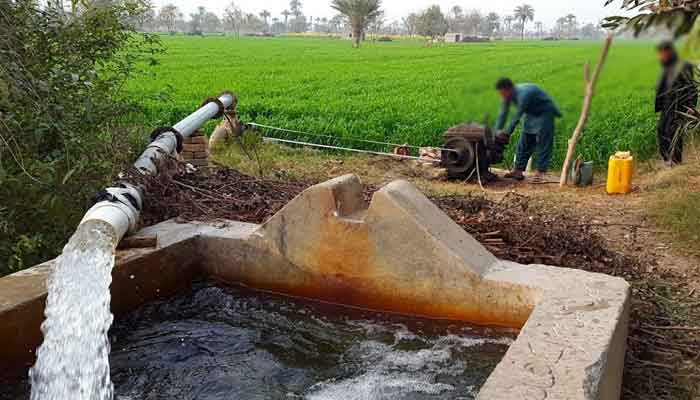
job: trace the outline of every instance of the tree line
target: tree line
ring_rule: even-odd
[[[233,1],[228,4],[222,14],[218,15],[202,6],[197,7],[197,11],[186,16],[175,4],[167,4],[157,10],[153,7],[143,15],[138,24],[140,30],[152,32],[166,32],[172,34],[180,33],[196,35],[218,33],[231,33],[237,36],[241,34],[288,33],[312,32],[339,33],[347,29],[343,18],[339,15],[331,18],[307,16],[303,13],[301,0],[291,0],[288,7],[275,16],[268,10],[263,10],[257,13],[244,10]]]
[[[492,38],[509,38],[594,39],[605,34],[599,23],[580,23],[576,15],[568,14],[558,19],[554,25],[545,29],[543,22],[536,20],[534,8],[527,4],[516,6],[511,14],[503,15],[493,12],[485,12],[479,9],[466,9],[457,4],[444,11],[436,4],[418,12],[412,12],[398,20],[387,20],[379,0],[332,0],[331,7],[339,13],[331,17],[323,16],[308,16],[304,14],[301,0],[290,0],[289,6],[276,14],[267,9],[256,13],[244,10],[233,1],[228,4],[223,13],[219,15],[201,6],[187,16],[174,4],[167,4],[157,10],[153,7],[143,14],[137,26],[143,31],[194,34],[230,33],[236,36],[243,34],[274,34],[312,32],[338,35],[343,34],[363,40],[367,34],[380,35],[422,36],[435,39],[449,32],[459,33],[465,36]]]

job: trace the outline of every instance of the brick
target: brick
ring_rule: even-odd
[[[208,158],[208,152],[198,152],[194,153],[194,159],[204,159]]]
[[[198,129],[189,136],[192,137],[196,137],[203,136],[204,134],[204,132],[200,129]]]
[[[186,161],[191,165],[198,167],[204,166],[208,166],[209,165],[209,161],[206,159],[193,159],[193,160]]]
[[[207,137],[205,136],[199,136],[195,137],[190,137],[186,139],[185,139],[184,143],[199,144],[207,144],[208,142]]]
[[[194,158],[194,152],[184,151],[179,154],[181,155],[183,159],[190,159]]]
[[[202,152],[206,151],[206,145],[202,144],[183,144],[183,151],[188,152]]]

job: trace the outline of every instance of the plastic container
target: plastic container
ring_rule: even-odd
[[[629,194],[632,190],[632,179],[634,171],[634,159],[630,152],[618,152],[611,156],[609,162],[608,175],[606,189],[608,194]]]

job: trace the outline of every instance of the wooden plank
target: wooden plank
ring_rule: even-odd
[[[153,248],[157,247],[157,236],[141,236],[136,235],[125,237],[120,241],[117,248],[122,250],[126,249],[147,248]]]

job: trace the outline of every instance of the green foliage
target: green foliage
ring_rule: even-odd
[[[696,20],[700,14],[700,0],[606,0],[605,5],[620,3],[621,9],[628,11],[635,11],[639,13],[631,17],[613,16],[605,19],[603,27],[609,29],[617,29],[623,27],[631,29],[636,35],[652,29],[659,28],[671,30],[677,38],[690,32],[694,29]]]
[[[436,37],[444,35],[448,29],[448,21],[438,5],[433,5],[419,14],[416,27],[419,34],[433,39]]]
[[[3,222],[0,226],[0,275],[28,266],[56,255],[78,223],[91,195],[101,186],[113,177],[123,161],[134,157],[131,144],[139,139],[126,130],[116,128],[120,117],[134,108],[123,96],[122,88],[126,80],[160,49],[157,37],[137,34],[131,23],[144,9],[140,2],[122,2],[92,7],[84,3],[72,13],[48,7],[40,8],[32,1],[0,2],[0,210]]]
[[[255,131],[247,130],[240,136],[235,138],[236,147],[240,152],[246,156],[248,160],[256,165],[256,174],[262,178],[266,176],[272,166],[274,161],[270,155],[270,153],[265,151],[264,142],[261,135]]]

